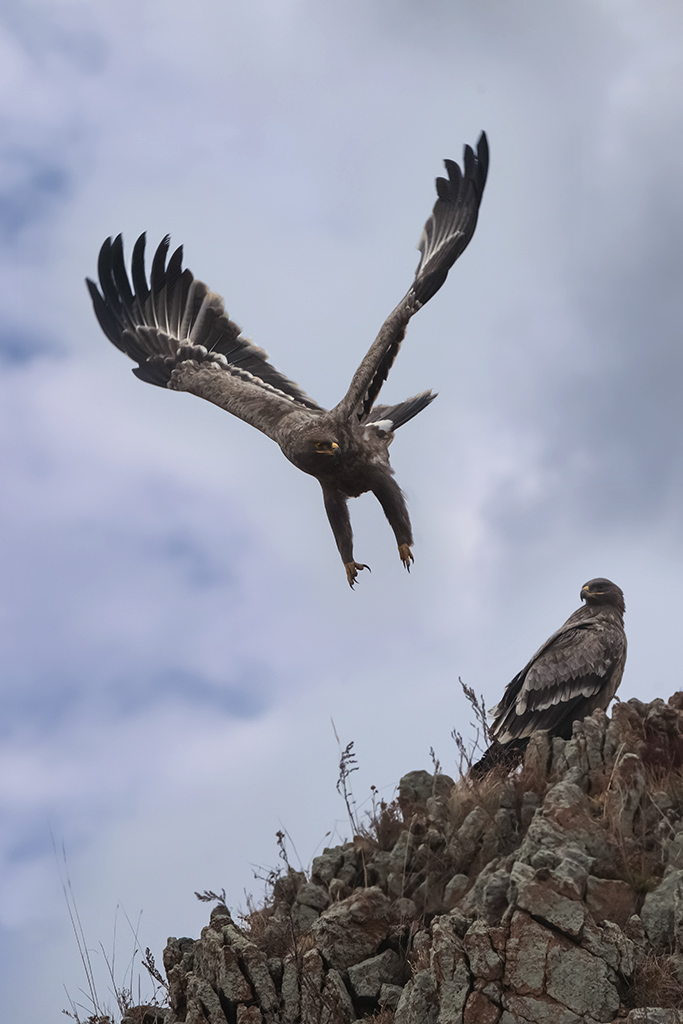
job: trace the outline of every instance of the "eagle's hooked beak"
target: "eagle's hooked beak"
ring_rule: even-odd
[[[335,442],[329,442],[329,444],[324,442],[316,443],[316,449],[317,453],[321,454],[334,455],[337,450],[339,450],[339,444]]]

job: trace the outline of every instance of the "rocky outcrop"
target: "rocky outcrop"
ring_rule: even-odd
[[[610,720],[602,711],[577,724],[569,741],[536,734],[529,745],[523,767],[512,777],[490,776],[476,783],[415,771],[401,779],[397,803],[383,806],[353,841],[327,850],[313,861],[309,879],[292,869],[276,881],[267,905],[236,924],[225,906],[217,905],[199,939],[170,939],[164,954],[170,1007],[162,1011],[166,1024],[343,1024],[366,1018],[401,1024],[683,1024],[683,692],[668,701],[617,703]]]

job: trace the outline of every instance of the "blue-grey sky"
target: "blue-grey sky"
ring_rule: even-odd
[[[62,843],[104,1001],[108,987],[98,942],[110,952],[117,905],[140,924],[140,941],[159,957],[168,934],[197,934],[207,915],[193,890],[225,887],[233,907],[261,889],[252,867],[277,863],[274,832],[287,829],[302,864],[348,831],[335,785],[338,754],[331,718],[343,744],[354,740],[361,769],[352,777],[359,804],[374,784],[388,797],[402,773],[430,766],[430,745],[448,771],[456,768],[451,729],[470,732],[458,675],[492,703],[534,650],[576,607],[582,582],[606,574],[625,589],[630,653],[620,695],[651,699],[681,688],[677,638],[683,601],[682,345],[683,11],[673,0],[493,0],[336,2],[305,0],[118,0],[8,0],[0,16],[0,428],[2,434],[0,815],[0,976],[5,1012],[18,1024],[55,1021],[85,982],[65,908],[49,832]],[[324,406],[338,401],[384,318],[406,290],[417,262],[416,243],[434,201],[434,177],[484,130],[490,135],[491,169],[476,235],[442,291],[414,320],[382,397],[393,402],[433,386],[439,399],[396,435],[391,459],[411,509],[416,541],[414,570],[405,574],[378,504],[368,495],[352,503],[357,558],[373,567],[350,592],[314,481],[297,472],[266,437],[205,402],[141,384],[98,329],[84,286],[103,238],[122,231],[128,250],[143,229],[153,244],[169,231],[195,274],[223,295],[230,313],[281,369]],[[119,964],[131,947],[119,910]]]

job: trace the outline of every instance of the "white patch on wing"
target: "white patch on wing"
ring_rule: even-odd
[[[382,432],[387,433],[392,431],[394,425],[392,420],[388,419],[377,421],[371,423],[367,423],[364,425],[366,429],[371,428],[376,429]]]

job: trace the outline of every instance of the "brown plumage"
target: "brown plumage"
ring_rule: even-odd
[[[490,731],[493,742],[484,756],[471,770],[472,776],[481,776],[495,766],[513,767],[520,761],[530,736],[537,730],[547,730],[552,735],[570,739],[574,721],[581,720],[598,708],[606,710],[620,684],[626,659],[627,645],[623,622],[625,608],[623,592],[612,581],[597,577],[585,584],[579,593],[584,604],[550,637],[508,685],[500,702],[490,712],[494,719]]]
[[[278,443],[284,454],[296,467],[320,480],[327,514],[352,587],[363,565],[355,561],[347,500],[369,490],[377,497],[394,532],[403,564],[409,569],[412,561],[412,528],[403,495],[393,476],[387,451],[396,429],[426,407],[436,397],[430,390],[391,407],[374,404],[398,352],[410,318],[440,289],[452,265],[468,244],[474,232],[488,168],[488,145],[483,132],[475,153],[465,146],[464,174],[454,161],[445,161],[448,178],[437,178],[438,198],[419,243],[421,256],[411,288],[387,319],[359,367],[344,398],[327,412],[269,363],[266,353],[241,335],[240,329],[226,314],[221,298],[182,268],[182,246],[167,261],[169,238],[163,239],[154,257],[148,286],[144,263],[145,235],[138,239],[132,255],[132,288],[125,269],[121,236],[105,242],[100,252],[98,267],[101,292],[90,279],[87,283],[99,323],[110,341],[139,364],[133,371],[140,379],[159,386],[191,393],[208,400],[254,426]]]

